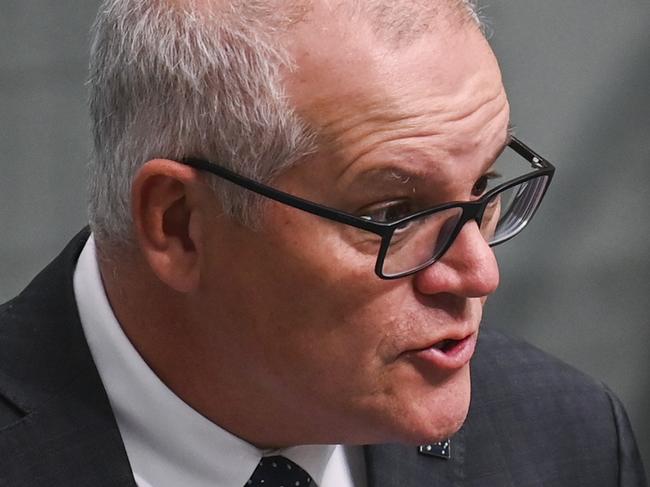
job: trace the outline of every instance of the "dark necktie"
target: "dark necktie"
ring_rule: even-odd
[[[307,487],[313,484],[309,475],[299,466],[290,460],[282,456],[271,456],[262,458],[245,487]]]

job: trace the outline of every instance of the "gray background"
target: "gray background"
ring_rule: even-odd
[[[646,462],[650,467],[650,304],[650,259],[648,255],[650,192],[650,1],[646,0],[491,0],[486,12],[494,31],[491,41],[501,62],[518,136],[559,166],[554,184],[531,227],[516,240],[497,250],[502,270],[502,287],[487,305],[488,322],[526,339],[608,384],[621,397],[628,410]],[[84,83],[87,60],[88,30],[99,1],[2,0],[0,11],[0,302],[11,297],[29,281],[85,222],[84,193],[89,144]]]

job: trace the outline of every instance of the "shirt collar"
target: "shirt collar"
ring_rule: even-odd
[[[334,445],[302,445],[281,450],[267,451],[261,450],[216,425],[185,403],[164,384],[148,366],[123,332],[111,308],[103,287],[97,262],[94,239],[91,234],[79,258],[74,276],[74,291],[84,332],[116,418],[134,474],[145,482],[155,486],[240,487],[244,485],[264,455],[282,454],[299,465],[319,484],[334,449]]]

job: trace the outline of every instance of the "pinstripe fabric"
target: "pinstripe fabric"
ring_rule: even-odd
[[[472,401],[468,418],[462,429],[452,439],[452,454],[449,460],[419,454],[416,446],[380,445],[365,447],[368,487],[421,487],[432,486],[493,487],[642,487],[646,485],[642,466],[627,416],[620,402],[607,388],[529,345],[484,326],[472,365]],[[72,292],[73,265],[89,233],[85,229],[43,273],[16,299],[0,307],[0,487],[135,486],[130,466],[110,407],[81,330]]]

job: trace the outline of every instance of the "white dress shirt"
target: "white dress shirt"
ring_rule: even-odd
[[[366,485],[363,453],[361,447],[344,447],[340,445],[303,445],[272,451],[259,449],[216,425],[189,406],[169,389],[148,366],[123,332],[111,308],[105,293],[97,263],[94,240],[92,234],[79,257],[74,276],[74,290],[81,321],[91,352],[115,415],[137,485],[143,487],[243,487],[263,456],[284,455],[305,469],[319,487],[362,487]]]

